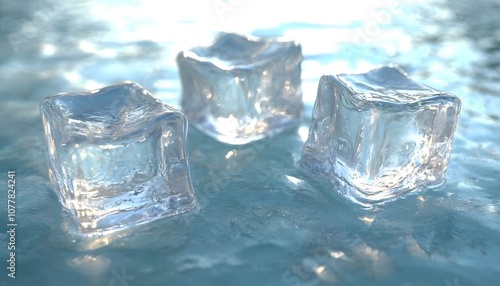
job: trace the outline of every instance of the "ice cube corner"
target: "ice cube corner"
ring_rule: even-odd
[[[452,94],[439,91],[411,80],[401,68],[385,66],[362,74],[345,74],[324,76],[320,79],[308,137],[305,143],[299,165],[305,169],[327,178],[342,195],[355,202],[365,205],[384,202],[398,197],[418,188],[438,186],[444,182],[461,104],[460,99]]]
[[[187,120],[182,113],[158,101],[147,91],[136,83],[126,82],[121,84],[106,87],[88,92],[64,93],[47,97],[41,102],[40,107],[45,134],[49,167],[49,176],[54,189],[62,205],[73,217],[76,225],[76,231],[85,235],[103,234],[184,212],[194,208],[196,202],[193,192],[186,153]]]

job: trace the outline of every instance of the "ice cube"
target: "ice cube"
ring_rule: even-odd
[[[182,84],[182,110],[188,118],[190,123],[206,134],[222,142],[233,144],[245,144],[282,131],[292,126],[297,122],[301,115],[303,105],[300,85],[301,63],[302,59],[301,46],[293,42],[274,40],[266,40],[246,37],[234,34],[222,33],[210,47],[198,47],[188,51],[180,52],[177,57],[177,61]]]
[[[44,99],[40,106],[48,151],[49,175],[54,188],[64,208],[73,215],[80,232],[86,235],[101,234],[152,221],[162,217],[178,214],[192,209],[196,204],[191,184],[186,153],[187,120],[183,114],[153,98],[145,89],[134,83],[129,82],[87,92],[58,94]]]
[[[460,100],[456,96],[430,88],[409,79],[401,69],[393,67],[382,67],[363,74],[342,74],[334,76],[323,76],[320,80],[308,138],[303,149],[300,165],[307,170],[321,174],[330,180],[342,195],[358,203],[368,205],[393,199],[419,187],[426,186],[430,187],[442,184],[444,180],[460,109]]]

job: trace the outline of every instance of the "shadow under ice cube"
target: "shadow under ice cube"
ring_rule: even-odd
[[[134,83],[125,83],[83,93],[63,93],[46,98],[40,105],[48,151],[50,179],[62,204],[74,217],[81,232],[88,235],[99,234],[121,229],[190,210],[196,205],[191,183],[186,154],[187,121],[183,114],[153,98],[146,90]]]
[[[384,67],[362,74],[342,74],[335,76],[323,76],[320,80],[308,138],[305,144],[300,165],[310,171],[327,177],[341,194],[354,201],[365,205],[390,200],[421,186],[433,187],[442,184],[444,180],[460,109],[460,101],[458,97],[431,88],[417,83],[408,78],[401,70],[391,67]]]
[[[282,131],[294,125],[300,118],[303,106],[300,84],[301,63],[302,59],[301,46],[293,42],[254,39],[232,34],[223,33],[216,40],[213,45],[206,47],[200,47],[179,53],[177,59],[182,85],[182,110],[189,119],[190,123],[206,134],[222,142],[233,144],[245,144]]]

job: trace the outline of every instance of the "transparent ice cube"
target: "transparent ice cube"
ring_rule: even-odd
[[[282,131],[292,126],[297,122],[301,115],[303,105],[300,85],[301,63],[302,59],[301,46],[293,42],[249,38],[234,34],[222,33],[210,47],[199,47],[178,54],[177,59],[182,85],[182,110],[189,119],[190,123],[206,134],[222,142],[233,144],[244,144]]]
[[[62,204],[74,217],[81,233],[91,235],[109,232],[187,211],[193,208],[196,204],[192,188],[186,155],[187,120],[183,114],[153,98],[146,90],[134,83],[125,83],[88,92],[58,94],[44,99],[40,106],[48,149],[49,169],[49,176]]]
[[[341,194],[358,203],[368,205],[393,199],[421,186],[438,186],[444,182],[447,167],[461,104],[459,98],[453,95],[439,91],[413,81],[400,69],[392,67],[384,67],[362,74],[343,74],[335,76],[323,76],[320,80],[308,138],[304,146],[300,165],[311,172],[321,174],[329,179]]]

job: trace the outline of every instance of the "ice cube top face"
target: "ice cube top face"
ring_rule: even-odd
[[[159,218],[176,214],[192,209],[195,204],[186,155],[187,120],[183,114],[158,101],[140,86],[134,83],[126,83],[83,93],[67,93],[55,95],[45,99],[40,106],[48,150],[49,168],[49,176],[62,204],[74,217],[80,232],[86,235],[101,234],[148,222]]]
[[[417,83],[408,78],[401,70],[391,67],[383,67],[364,74],[345,74],[334,76],[323,76],[320,80],[309,135],[304,147],[300,165],[315,173],[320,173],[336,182],[342,194],[352,200],[362,204],[369,204],[387,201],[422,186],[435,186],[441,184],[444,180],[460,108],[460,100],[456,97]]]
[[[182,110],[189,119],[190,123],[206,134],[222,142],[233,144],[244,144],[282,131],[294,125],[300,118],[302,110],[302,94],[300,86],[301,63],[302,59],[301,46],[293,42],[253,39],[234,34],[221,34],[210,47],[200,47],[179,53],[177,59],[182,85]]]

